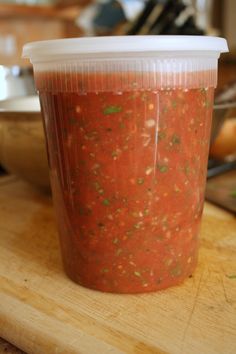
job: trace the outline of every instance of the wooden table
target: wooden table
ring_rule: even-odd
[[[215,354],[236,354],[236,220],[232,215],[206,203],[202,227],[199,265],[193,277],[189,279],[182,285],[152,294],[136,295],[121,295],[105,294],[80,287],[67,278],[62,268],[51,198],[41,193],[14,177],[0,178],[0,305],[0,335],[26,352],[34,354],[67,354],[82,353],[91,354],[122,353]]]

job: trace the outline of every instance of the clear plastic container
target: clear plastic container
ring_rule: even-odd
[[[153,291],[178,284],[192,274],[197,263],[199,229],[203,206],[212,112],[214,88],[217,82],[217,63],[220,52],[228,51],[226,40],[221,38],[190,36],[137,36],[133,37],[107,37],[57,40],[27,44],[24,48],[24,57],[29,57],[33,63],[36,86],[40,96],[48,148],[52,190],[57,217],[64,267],[69,277],[79,284],[93,289],[118,293],[135,293]]]

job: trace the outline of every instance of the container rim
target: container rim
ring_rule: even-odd
[[[175,54],[183,52],[193,52],[201,56],[201,52],[205,56],[208,52],[217,56],[224,52],[229,52],[227,42],[224,38],[208,36],[200,36],[162,35],[153,35],[151,36],[118,36],[96,37],[71,38],[32,42],[24,45],[22,54],[23,58],[29,58],[32,62],[42,60],[49,60],[53,58],[58,59],[76,55],[85,55],[96,54],[100,57],[105,57],[110,55],[114,56],[129,53],[149,53],[155,55],[167,53]]]

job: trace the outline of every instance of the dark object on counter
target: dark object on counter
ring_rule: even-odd
[[[98,7],[98,11],[94,19],[94,25],[95,29],[98,34],[107,34],[111,32],[117,25],[123,22],[126,20],[124,11],[122,7],[118,1],[114,0],[110,0],[110,1],[103,3],[99,4]]]
[[[236,100],[235,102],[229,103],[215,103],[214,106],[213,114],[212,127],[211,140],[211,144],[215,140],[224,122],[231,112],[232,110],[236,108]]]
[[[160,1],[156,0],[148,0],[143,10],[134,22],[132,22],[128,29],[126,34],[129,35],[135,35],[141,33],[142,28],[148,20],[148,19],[150,15],[153,11],[156,6],[161,6],[161,10],[163,7],[163,5],[158,2]]]
[[[143,10],[139,16],[129,27],[126,34],[131,35],[161,35],[165,34],[174,35],[200,35],[204,34],[202,30],[198,29],[195,23],[194,14],[195,16],[194,9],[191,5],[187,5],[183,0],[171,0],[163,1],[153,0],[149,0]]]
[[[211,202],[232,212],[236,213],[236,162],[232,171],[229,171],[212,178],[208,179],[206,187],[206,199]]]
[[[161,13],[157,18],[151,29],[149,34],[153,35],[162,34],[166,34],[171,29],[174,24],[175,19],[179,16],[179,14],[187,7],[181,2],[183,1],[175,1],[169,0],[164,7]]]
[[[219,90],[215,96],[215,103],[219,104],[229,102],[236,102],[236,81],[231,81],[233,82],[230,82],[226,85],[220,90]]]
[[[228,171],[235,170],[236,170],[236,161],[225,162],[219,161],[212,159],[210,159],[208,163],[208,167],[207,178],[211,178],[222,174]]]

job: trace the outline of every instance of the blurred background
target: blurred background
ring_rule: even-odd
[[[0,65],[17,65],[26,67],[29,63],[21,58],[21,51],[24,43],[37,40],[45,40],[59,38],[100,35],[147,34],[201,34],[222,36],[227,38],[231,54],[227,56],[227,60],[236,59],[236,2],[232,0],[76,0],[66,0],[62,1],[52,0],[8,0],[0,1]]]
[[[22,47],[27,42],[71,37],[115,35],[161,35],[165,34],[192,35],[209,35],[226,37],[231,53],[222,55],[219,64],[219,82],[215,98],[215,107],[214,111],[208,174],[207,198],[231,210],[236,211],[236,181],[235,170],[236,148],[236,111],[235,107],[236,93],[236,1],[232,0],[79,0],[6,0],[0,2],[0,165],[1,173],[13,173],[44,189],[49,188],[48,172],[44,138],[40,110],[33,82],[33,73],[29,61],[21,58]],[[220,190],[222,182],[224,191],[216,201],[216,191]],[[225,183],[227,173],[233,175]],[[223,199],[228,199],[226,205]]]

